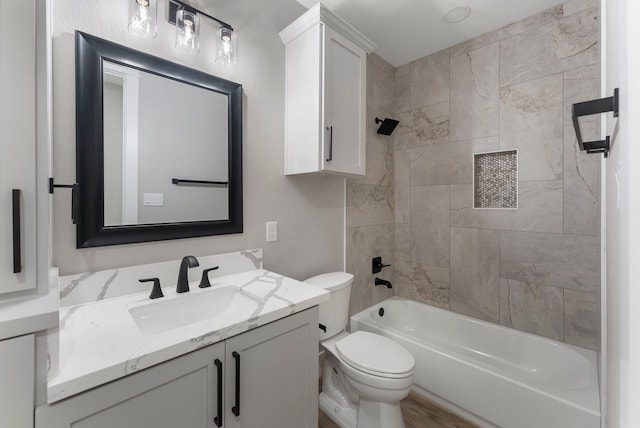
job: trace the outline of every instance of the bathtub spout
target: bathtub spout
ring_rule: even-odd
[[[392,288],[392,285],[390,281],[384,280],[376,277],[375,280],[374,284],[377,286],[378,285],[385,285],[388,289]]]

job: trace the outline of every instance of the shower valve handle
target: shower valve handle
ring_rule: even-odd
[[[374,257],[372,260],[372,274],[375,274],[381,272],[382,268],[390,266],[390,264],[383,264],[381,258],[382,257]]]

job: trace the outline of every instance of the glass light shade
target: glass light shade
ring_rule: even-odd
[[[217,32],[217,36],[216,40],[217,48],[216,62],[227,65],[237,65],[238,57],[237,34],[232,29],[225,27],[220,27]]]
[[[129,18],[128,31],[136,36],[148,38],[154,38],[157,33],[157,0],[129,0]]]
[[[200,19],[196,13],[182,9],[177,11],[176,20],[176,30],[175,45],[176,49],[188,53],[196,53],[199,49],[199,37]]]

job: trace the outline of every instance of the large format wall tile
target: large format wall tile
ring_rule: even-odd
[[[400,150],[394,152],[394,217],[395,223],[409,223],[410,219],[410,166],[411,162],[410,155],[410,150]]]
[[[459,141],[498,135],[499,129],[499,108],[498,91],[499,85],[498,66],[499,44],[495,43],[453,58],[450,62],[451,141]]]
[[[564,336],[566,342],[575,345],[598,351],[600,340],[600,300],[598,294],[565,289],[564,292]]]
[[[371,259],[380,255],[385,263],[391,263],[394,256],[394,228],[392,224],[383,225],[356,227],[347,227],[346,234],[346,248],[348,256],[346,266],[346,271],[354,275],[354,282],[352,286],[349,315],[357,313],[386,298],[393,294],[393,290],[374,286],[374,277],[378,276],[385,279],[393,280],[394,273],[393,266],[385,268],[379,275],[373,275],[371,271]]]
[[[520,34],[533,28],[561,19],[563,15],[563,7],[561,5],[551,8],[532,16],[508,25],[499,29],[484,34],[449,48],[451,58],[474,50],[502,40],[508,37]]]
[[[564,233],[600,236],[600,175],[601,155],[588,154],[584,151],[580,151],[573,126],[565,125],[564,149]],[[584,141],[599,140],[596,130],[598,124],[593,122],[581,123],[581,131]]]
[[[599,64],[594,64],[572,70],[565,71],[563,75],[564,79],[564,124],[572,124],[571,111],[573,103],[587,101],[600,98],[600,91]],[[592,115],[579,118],[581,123],[588,122],[596,122],[600,120],[600,115]]]
[[[451,228],[450,306],[453,311],[495,322],[499,322],[499,231],[482,229],[456,228]]]
[[[410,250],[411,260],[415,260],[427,265],[449,267],[449,186],[442,186],[423,186],[411,188],[410,237]]]
[[[393,188],[389,186],[377,186],[347,182],[346,191],[346,196],[347,226],[361,226],[393,223]]]
[[[441,267],[423,265],[421,263],[406,259],[395,259],[395,295],[439,307],[449,309],[449,269]]]
[[[446,49],[410,63],[410,105],[412,109],[444,102],[449,101],[449,51]]]
[[[492,151],[498,149],[499,141],[498,137],[489,137],[470,141],[442,144],[410,149],[411,185],[427,185],[473,183],[473,153]]]
[[[500,149],[518,148],[518,175],[520,181],[543,180],[553,180],[562,179],[562,149],[563,127],[562,119],[563,105],[563,82],[562,73],[501,89],[500,102]]]
[[[396,100],[395,105],[395,114],[406,111],[411,109],[410,94],[410,63],[399,67],[395,71],[394,91]]]
[[[442,103],[398,113],[397,119],[400,123],[394,132],[395,136],[395,149],[398,150],[429,145],[449,142],[450,133],[449,108],[449,102]]]
[[[598,41],[599,35],[599,21],[597,8],[592,8],[577,13],[557,21],[506,39],[500,42],[500,85],[505,86],[533,79],[584,66],[597,63],[599,59]]]
[[[366,170],[364,176],[354,176],[348,177],[348,182],[355,183],[385,186],[393,186],[393,141],[391,137],[376,134],[375,130],[378,127],[372,127],[372,131],[367,130],[366,147]],[[368,114],[367,116],[373,124],[374,118]]]
[[[600,280],[600,255],[599,238],[595,236],[552,234],[548,233],[500,231],[500,277],[584,291],[598,292]]]
[[[550,232],[562,233],[563,227],[562,213],[563,207],[563,181],[550,181],[520,182],[518,192],[518,209],[473,209],[473,185],[452,185],[450,193],[451,211],[450,221],[452,227],[469,227],[527,231]]]
[[[395,69],[375,54],[368,54],[366,66],[367,70],[367,96],[366,98],[367,106],[386,113],[392,113],[395,109],[395,92],[394,87],[395,73]]]
[[[556,340],[563,341],[563,290],[559,288],[514,280],[500,279],[500,324]]]

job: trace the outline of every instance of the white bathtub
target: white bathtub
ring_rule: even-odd
[[[416,361],[416,368],[414,389],[432,398],[456,412],[483,426],[510,428],[600,428],[600,418],[597,367],[597,356],[594,352],[461,315],[402,298],[393,297],[352,317],[351,331],[362,330],[377,333],[396,340],[412,353]],[[384,316],[379,315],[380,308],[384,310]]]

